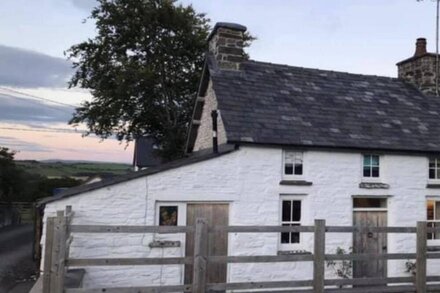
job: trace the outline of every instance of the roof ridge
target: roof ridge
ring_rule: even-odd
[[[400,78],[387,76],[370,74],[352,73],[351,72],[339,71],[324,69],[307,67],[297,66],[286,64],[282,64],[263,61],[253,60],[254,59],[250,59],[245,62],[249,62],[264,65],[270,65],[282,67],[293,68],[305,70],[316,71],[327,73],[332,73],[349,75],[354,76],[364,77],[368,77],[383,78],[393,80],[401,80],[399,79]]]

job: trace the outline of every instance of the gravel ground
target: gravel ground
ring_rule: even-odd
[[[8,227],[0,229],[0,293],[27,293],[30,289],[35,281],[35,277],[36,267],[32,257],[33,231],[32,225],[20,225],[18,226]]]

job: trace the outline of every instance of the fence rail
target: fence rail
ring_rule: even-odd
[[[440,253],[427,253],[427,233],[440,232],[440,227],[428,227],[427,222],[418,222],[416,227],[359,227],[325,226],[325,220],[315,220],[315,226],[219,226],[209,227],[204,219],[197,219],[195,226],[118,226],[96,225],[72,225],[73,210],[67,206],[65,211],[59,211],[56,217],[48,217],[46,223],[46,237],[43,282],[43,293],[57,293],[62,292],[73,293],[118,292],[125,293],[140,292],[194,292],[199,293],[232,290],[248,290],[245,292],[258,292],[263,289],[272,292],[292,292],[296,293],[307,292],[321,293],[326,292],[351,292],[355,293],[370,292],[440,292],[440,285],[434,282],[440,282],[440,276],[427,276],[427,259],[440,259]],[[69,258],[69,248],[74,238],[73,233],[194,233],[194,257],[131,258]],[[183,265],[193,264],[193,284],[161,286],[107,288],[65,288],[64,279],[68,267],[113,266]],[[314,234],[314,245],[313,254],[276,255],[231,256],[208,255],[208,234],[217,232],[238,233],[272,233],[291,232],[310,233]],[[313,280],[273,281],[263,282],[207,283],[207,271],[210,263],[265,263],[298,262],[313,262]],[[412,233],[417,235],[416,253],[352,254],[325,254],[326,233],[370,233]],[[352,261],[379,260],[401,260],[403,259],[416,259],[417,264],[415,279],[411,277],[333,279],[325,279],[325,261],[347,260]],[[335,288],[335,286],[363,286],[363,287]],[[373,287],[365,287],[371,284],[377,285]]]

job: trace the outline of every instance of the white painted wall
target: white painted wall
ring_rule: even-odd
[[[217,201],[230,203],[230,225],[280,225],[280,196],[286,194],[300,198],[303,204],[302,225],[313,225],[314,219],[326,219],[328,225],[352,225],[352,195],[388,195],[388,226],[415,225],[416,221],[426,219],[425,205],[427,196],[440,196],[440,191],[426,189],[427,177],[427,158],[422,156],[384,155],[381,159],[383,182],[390,185],[390,189],[360,190],[361,174],[361,154],[323,151],[309,151],[305,153],[304,176],[306,180],[313,182],[313,186],[288,186],[280,185],[282,166],[282,150],[274,148],[243,147],[238,151],[218,158],[171,170],[50,203],[46,206],[45,217],[50,216],[67,205],[72,205],[75,215],[73,224],[157,225],[156,206],[158,202],[179,202],[180,225],[185,225],[185,206],[187,202]],[[182,235],[167,235],[75,234],[70,257],[139,257],[184,256],[184,239]],[[132,286],[168,284],[180,284],[183,279],[183,266],[164,266],[87,268],[85,287],[110,286]],[[297,263],[265,264],[230,264],[228,270],[228,282],[249,281],[308,279],[312,277],[312,263]],[[232,233],[229,237],[229,255],[276,255],[279,247],[279,236],[272,234],[242,234]],[[415,252],[415,235],[400,236],[389,234],[388,252]],[[338,246],[347,248],[352,245],[351,237],[346,234],[327,234],[327,253],[333,253]],[[182,240],[182,248],[149,248],[148,244],[154,239]],[[388,274],[392,276],[404,275],[404,261],[389,261]],[[301,245],[295,248],[313,251],[312,235],[302,234]],[[328,277],[334,277],[331,272],[327,272]]]

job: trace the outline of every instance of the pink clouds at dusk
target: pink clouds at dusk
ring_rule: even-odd
[[[23,88],[0,86],[0,146],[7,147],[17,152],[16,158],[20,160],[46,160],[50,159],[69,160],[101,161],[130,163],[133,155],[133,143],[128,144],[111,139],[102,140],[94,135],[84,136],[84,127],[74,128],[67,124],[76,106],[82,101],[91,99],[90,94],[86,91],[74,89],[70,90],[59,88]]]
[[[76,108],[84,101],[93,99],[88,90],[67,88],[67,83],[73,71],[70,64],[66,60],[39,53],[34,51],[0,45],[0,147],[6,147],[17,152],[16,158],[22,160],[45,160],[50,159],[119,162],[130,163],[133,155],[133,145],[119,142],[114,139],[103,140],[93,135],[83,137],[84,126],[80,126],[78,131],[68,124]]]
[[[133,153],[133,143],[129,144],[119,142],[113,139],[102,140],[93,136],[85,137],[79,132],[76,133],[56,132],[55,127],[53,132],[47,129],[42,129],[34,128],[23,125],[0,123],[0,145],[5,146],[17,151],[16,158],[20,160],[45,160],[49,159],[72,160],[101,161],[130,163]]]

